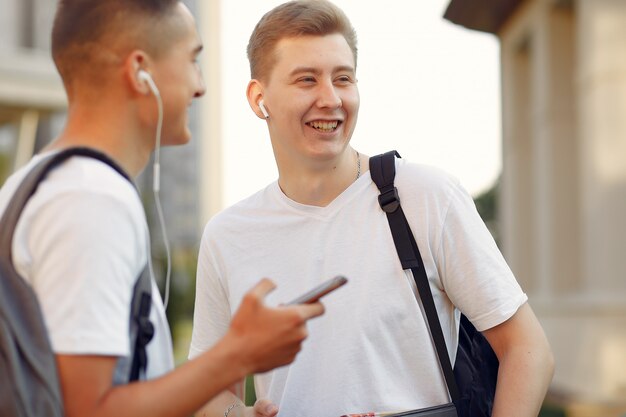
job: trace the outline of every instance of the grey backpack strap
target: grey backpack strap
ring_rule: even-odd
[[[145,378],[145,373],[148,363],[147,346],[154,336],[154,327],[150,319],[152,281],[147,265],[136,283],[134,290],[132,305],[131,335],[133,335],[133,326],[137,326],[134,335],[134,341],[132,341],[134,348],[133,361],[131,366],[130,381],[138,380],[140,377]]]

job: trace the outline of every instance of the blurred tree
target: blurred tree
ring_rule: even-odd
[[[0,185],[4,184],[4,183],[11,172],[11,168],[12,162],[11,158],[7,155],[3,153],[0,152]]]
[[[501,181],[499,177],[492,187],[488,190],[474,198],[475,205],[479,213],[499,247],[499,236],[498,208],[499,190]]]

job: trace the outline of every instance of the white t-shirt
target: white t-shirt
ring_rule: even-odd
[[[216,216],[206,227],[199,256],[194,324],[190,358],[211,347],[226,332],[230,318],[240,304],[243,294],[262,277],[272,278],[279,286],[268,298],[269,305],[286,302],[334,275],[343,274],[349,279],[348,285],[323,298],[327,314],[309,323],[310,334],[294,364],[255,377],[257,397],[268,397],[280,406],[280,416],[338,416],[349,413],[413,409],[448,402],[448,395],[424,317],[416,298],[412,274],[401,269],[386,216],[376,201],[379,193],[367,172],[326,207],[305,206],[287,198],[275,183]],[[455,357],[458,343],[459,307],[480,331],[488,329],[510,318],[527,299],[505,262],[475,208],[473,201],[456,180],[435,169],[398,160],[396,183],[403,206],[421,252],[451,358]]]
[[[73,157],[51,172],[28,202],[18,222],[13,240],[13,262],[17,271],[33,288],[41,305],[53,350],[60,354],[128,356],[130,352],[129,327],[130,304],[134,283],[146,265],[148,248],[148,231],[144,211],[136,191],[130,183],[107,165],[91,158]],[[148,378],[156,377],[174,368],[170,333],[158,288],[153,281],[151,318],[155,326],[155,336],[148,346]],[[25,175],[45,155],[37,155],[23,168],[8,179],[0,192],[0,213],[4,210],[15,190]]]

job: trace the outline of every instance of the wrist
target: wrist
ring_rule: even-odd
[[[230,330],[216,345],[216,348],[223,350],[227,361],[231,368],[236,374],[236,381],[244,380],[243,379],[254,372],[254,367],[250,360],[251,355],[248,352],[248,345],[245,340],[233,334]]]
[[[250,372],[249,370],[250,366],[239,343],[227,334],[221,339],[211,348],[198,358],[202,364],[209,368],[204,372],[219,372],[222,381],[227,386],[240,383]],[[228,404],[232,404],[231,400]]]

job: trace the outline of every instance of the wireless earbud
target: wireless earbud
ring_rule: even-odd
[[[144,70],[139,70],[137,74],[139,80],[146,82],[148,86],[152,92],[156,97],[160,96],[160,93],[157,87],[149,73]]]
[[[264,100],[260,100],[258,103],[260,109],[265,118],[268,119],[269,117],[269,115],[264,105]]]

